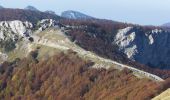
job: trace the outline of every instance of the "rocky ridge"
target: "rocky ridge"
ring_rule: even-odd
[[[26,34],[34,40],[30,41],[27,40],[19,41],[23,43],[23,45],[21,46],[20,44],[19,46],[24,47],[29,53],[31,50],[31,48],[30,48],[33,44],[42,45],[53,48],[65,50],[71,49],[73,50],[83,57],[84,57],[96,62],[101,62],[93,67],[96,68],[110,68],[111,66],[107,64],[115,65],[119,68],[117,69],[127,68],[131,70],[137,74],[144,76],[157,81],[162,81],[164,80],[159,77],[151,74],[137,69],[132,67],[121,64],[111,60],[100,57],[96,55],[77,46],[69,40],[68,40],[67,36],[64,35],[64,33],[58,34],[58,32],[48,38],[44,38],[49,34],[44,34],[42,38],[42,36],[40,37],[37,35],[35,34],[40,34],[41,32],[42,31],[51,27],[52,28],[56,29],[59,27],[56,21],[51,19],[46,19],[39,21],[39,23],[37,24],[38,30],[32,31],[31,30],[34,28],[31,23],[27,22],[16,21],[8,22],[1,22],[3,27],[2,29],[4,29],[4,27],[11,30],[7,33],[9,34],[13,34],[15,35],[13,36],[8,35],[10,36],[8,37],[13,39],[14,36],[26,38],[28,37],[24,34],[29,30],[30,30],[28,33],[30,34]],[[11,45],[18,45],[18,40],[14,39],[15,42],[16,43]],[[5,55],[4,54],[8,55],[8,53],[3,52],[2,54],[1,52],[1,57]],[[59,37],[63,39],[59,40],[58,39]],[[50,31],[49,35],[51,34],[53,33],[51,32]],[[102,66],[104,65],[106,64],[106,65],[108,66]],[[61,30],[60,27],[59,30]],[[102,64],[99,64],[101,63],[104,63]],[[2,33],[4,33],[3,31]],[[18,50],[17,51],[18,53]]]
[[[159,29],[155,29],[145,33],[143,30],[137,27],[127,27],[123,29],[120,29],[117,33],[113,42],[113,43],[118,45],[119,49],[127,55],[127,57],[133,60],[140,62],[140,63],[148,65],[152,67],[159,67],[162,69],[170,69],[170,44],[170,33],[167,31],[166,31]]]

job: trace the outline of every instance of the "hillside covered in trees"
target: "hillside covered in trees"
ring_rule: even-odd
[[[148,64],[141,64],[140,62],[129,59],[126,55],[119,50],[118,45],[113,44],[114,38],[117,32],[121,29],[128,27],[135,27],[135,29],[142,31],[138,34],[142,33],[143,34],[155,29],[162,29],[161,27],[149,26],[143,26],[125,23],[117,22],[109,20],[100,19],[92,20],[77,20],[65,19],[61,19],[60,22],[61,23],[64,25],[68,26],[72,26],[66,34],[67,35],[71,38],[70,39],[78,45],[86,50],[91,51],[103,57],[108,58],[121,63],[132,66],[137,68],[151,73],[159,76],[165,79],[170,77],[170,70],[163,69],[159,68],[159,66],[152,67]]]
[[[38,61],[36,58],[38,52],[31,52],[28,58],[21,59],[17,59],[12,62],[4,62],[1,67],[0,72],[0,99],[3,100],[62,100],[115,100],[145,100],[149,100],[168,87],[170,81],[166,81],[161,83],[152,81],[147,79],[140,79],[134,76],[131,71],[125,69],[121,71],[114,69],[95,69],[90,67],[95,63],[88,61],[83,60],[74,52],[69,52],[67,53],[60,53],[54,56],[47,60]]]
[[[160,68],[156,66],[152,68],[151,66],[141,64],[141,63],[128,58],[124,53],[120,51],[118,45],[113,43],[115,35],[117,34],[119,30],[129,27],[132,27],[136,30],[143,34],[151,31],[155,29],[161,29],[160,27],[135,25],[131,24],[101,19],[77,20],[65,19],[53,14],[51,14],[39,11],[34,11],[19,9],[0,9],[0,21],[15,20],[28,21],[33,24],[30,34],[30,36],[34,36],[27,39],[29,44],[33,43],[41,45],[49,46],[50,48],[40,51],[46,54],[51,47],[59,48],[66,47],[75,47],[80,48],[89,53],[93,53],[101,57],[132,67],[151,73],[160,77],[166,81],[161,82],[157,82],[148,79],[136,77],[133,72],[127,69],[123,69],[122,71],[113,68],[107,69],[107,65],[103,65],[102,64],[103,68],[94,68],[91,66],[95,65],[95,62],[90,61],[85,57],[83,60],[78,53],[83,51],[77,52],[70,51],[67,53],[63,53],[64,51],[52,57],[47,55],[44,56],[48,58],[40,60],[37,56],[38,52],[33,51],[27,58],[21,59],[20,56],[13,56],[16,57],[20,57],[11,62],[5,62],[0,65],[0,100],[70,100],[139,100],[149,100],[157,95],[169,87],[170,81],[168,78],[170,77],[170,70],[157,69]],[[2,51],[8,52],[11,51],[17,47],[13,41],[10,40],[1,42],[1,47],[6,49]],[[25,55],[27,54],[19,51],[24,51],[22,48],[11,54],[21,53]],[[31,51],[31,45],[30,44],[26,50]],[[38,34],[33,31],[43,31]],[[57,32],[49,29],[61,30]],[[9,32],[9,34],[13,34],[16,32]],[[2,26],[3,26],[7,27],[3,22]],[[23,44],[24,49],[27,44]],[[39,35],[43,38],[38,38],[38,35]],[[39,20],[46,19],[43,21]],[[12,28],[7,28],[8,30]],[[55,52],[51,52],[52,54]]]

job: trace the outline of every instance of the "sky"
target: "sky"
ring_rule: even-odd
[[[9,8],[24,8],[29,5],[33,6],[42,11],[48,10],[52,10],[56,12],[56,14],[60,15],[62,11],[71,10],[79,11],[94,17],[105,19],[110,19],[116,21],[131,23],[145,25],[161,25],[165,23],[170,22],[170,0],[0,0],[0,5]]]

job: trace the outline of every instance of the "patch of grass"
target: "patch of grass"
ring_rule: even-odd
[[[33,44],[32,47],[33,50],[38,49],[38,54],[37,59],[44,59],[45,57],[45,59],[49,57],[54,56],[56,54],[61,52],[61,50],[54,48],[41,45],[35,44]]]

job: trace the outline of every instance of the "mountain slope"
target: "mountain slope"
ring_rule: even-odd
[[[44,19],[46,20],[42,20],[37,24],[38,30],[34,31],[36,32],[34,34],[31,29],[33,29],[32,24],[27,22],[14,21],[10,22],[1,22],[3,27],[1,29],[9,31],[8,34],[10,34],[14,33],[14,36],[10,35],[6,37],[5,36],[4,34],[1,34],[2,38],[1,42],[3,39],[10,40],[12,40],[14,44],[12,44],[13,48],[8,50],[7,51],[5,47],[4,46],[5,50],[2,49],[1,52],[4,54],[8,54],[9,56],[8,58],[12,58],[10,56],[8,53],[8,52],[12,52],[16,49],[22,49],[19,47],[22,47],[21,43],[23,43],[24,48],[26,49],[27,53],[23,53],[25,54],[30,53],[28,52],[32,50],[31,49],[30,47],[35,44],[38,45],[42,45],[48,47],[59,49],[63,51],[70,49],[71,49],[76,52],[81,56],[93,61],[94,62],[96,62],[96,66],[94,67],[105,68],[109,68],[113,65],[117,66],[118,69],[128,68],[128,69],[133,71],[134,72],[139,76],[144,77],[142,76],[158,81],[164,81],[159,77],[146,72],[133,68],[129,66],[124,65],[108,59],[103,58],[97,55],[82,48],[70,41],[66,35],[63,34],[65,34],[65,30],[61,30],[59,24],[60,23],[56,23],[55,20],[49,19]],[[47,28],[51,28],[50,27],[54,28],[54,30],[52,29],[46,31]],[[1,53],[1,58],[3,58],[3,56]],[[7,29],[9,28],[6,26],[12,27],[11,28]],[[25,55],[19,55],[22,57]],[[54,27],[56,27],[60,28],[58,29]],[[12,38],[14,37],[19,37],[17,38]],[[7,43],[9,42],[5,42],[5,44]],[[10,30],[8,29],[11,29],[11,32]],[[7,46],[9,46],[8,43]],[[42,31],[43,33],[40,32]],[[47,32],[49,31],[50,33]],[[18,53],[18,50],[15,51],[17,51]],[[17,46],[18,44],[18,48]]]
[[[121,69],[126,68],[132,71],[136,74],[138,75],[136,76],[146,77],[150,79],[152,79],[158,81],[162,81],[164,80],[159,77],[155,75],[153,75],[149,73],[139,70],[135,68],[133,68],[129,66],[124,65],[108,59],[103,58],[91,52],[85,50],[79,47],[70,41],[68,40],[67,36],[66,36],[61,32],[60,34],[59,31],[55,31],[49,30],[52,32],[48,35],[47,33],[45,36],[42,36],[40,35],[43,33],[36,34],[41,36],[41,37],[40,39],[40,37],[35,35],[36,36],[31,36],[35,39],[34,43],[47,46],[58,49],[61,49],[63,51],[68,50],[70,49],[74,51],[80,56],[84,58],[92,61],[96,63],[97,64],[93,67],[96,68],[105,68],[107,69],[114,65],[117,69]],[[53,37],[52,39],[50,38]],[[36,41],[37,40],[39,41]]]
[[[0,90],[0,99],[6,100],[13,99],[32,99],[36,100],[49,99],[53,99],[66,100],[70,99],[83,100],[81,99],[88,100],[94,100],[92,99],[98,100],[102,99],[103,100],[114,100],[112,99],[130,100],[134,99],[141,100],[148,100],[157,94],[161,92],[163,87],[162,83],[158,83],[145,79],[138,79],[127,70],[120,71],[113,69],[107,69],[109,70],[101,69],[96,69],[90,68],[94,63],[82,59],[77,55],[73,52],[59,53],[52,57],[45,60],[40,60],[42,61],[37,62],[35,54],[33,52],[29,55],[33,55],[31,57],[15,61],[11,63],[5,62],[2,66],[0,72],[1,87]]]
[[[130,64],[124,64],[126,61],[124,57],[118,58],[122,56],[121,53],[116,51],[117,50],[116,46],[112,45],[105,45],[111,41],[115,38],[106,37],[106,33],[108,35],[110,30],[105,31],[103,28],[103,30],[97,25],[93,23],[92,25],[87,23],[86,22],[85,27],[81,25],[77,26],[68,25],[64,24],[60,21],[51,19],[44,19],[39,21],[33,26],[32,22],[24,21],[1,21],[0,33],[2,41],[5,39],[14,41],[11,45],[16,47],[9,51],[4,51],[1,49],[0,57],[6,55],[7,61],[12,61],[11,63],[7,62],[2,63],[0,71],[1,88],[0,89],[0,98],[3,99],[8,100],[12,98],[19,99],[17,98],[26,99],[48,99],[52,98],[65,99],[69,98],[86,99],[107,99],[111,98],[118,99],[127,99],[131,100],[132,98],[139,99],[139,98],[143,100],[152,98],[162,91],[166,89],[168,85],[162,83],[170,81],[165,81],[161,78],[144,70],[137,69],[138,65],[131,66]],[[95,51],[94,47],[97,47],[97,50],[103,50],[107,48],[107,51],[105,53],[111,52],[109,50],[113,50],[113,55],[115,60],[108,59],[98,55]],[[116,28],[120,30],[120,27],[126,27],[127,25],[119,26]],[[107,28],[108,23],[103,24],[106,28],[113,29],[108,27]],[[94,43],[97,44],[96,46],[90,45]],[[10,35],[5,36],[4,33],[9,34]],[[114,46],[114,47],[109,49],[109,46]],[[120,25],[114,23],[113,25]],[[72,37],[73,35],[78,37]],[[17,36],[17,39],[13,38]],[[131,62],[128,59],[127,62]],[[102,96],[98,96],[102,93]],[[85,43],[82,45],[83,41]],[[162,73],[165,75],[167,73]],[[24,34],[28,32],[28,34]],[[77,32],[77,34],[73,33]],[[85,38],[81,37],[85,36]]]
[[[99,34],[94,34],[95,37],[93,37],[89,39],[89,36],[81,37],[79,37],[80,33],[85,35],[89,32],[85,33],[81,33],[82,29],[78,33],[78,34],[74,32],[70,31],[71,32],[66,32],[67,34],[74,35],[76,36],[74,41],[76,40],[79,46],[80,46],[86,50],[94,51],[97,54],[102,54],[100,53],[106,52],[104,53],[105,57],[108,55],[111,57],[115,57],[112,59],[121,63],[124,63],[128,65],[136,67],[140,69],[153,72],[154,69],[145,70],[147,69],[144,67],[142,68],[138,66],[142,66],[141,65],[133,63],[133,61],[131,64],[127,64],[126,62],[130,62],[130,60],[126,59],[122,54],[118,52],[116,46],[110,45],[106,45],[107,42],[109,39],[105,39],[108,40],[106,41],[102,40],[102,42],[99,37]],[[19,40],[23,37],[26,37],[27,40],[30,41],[29,39],[33,38],[30,36],[32,34],[31,30],[33,30],[33,24],[29,23],[30,22],[25,22],[23,23],[19,21],[15,21],[11,22],[1,22],[2,27],[1,30],[1,40],[5,40],[7,42],[2,43],[1,47],[4,48],[0,51],[9,51],[17,47],[13,44],[17,41],[14,40]],[[53,23],[55,22],[51,20],[50,21],[42,20],[37,27],[42,27],[38,29],[42,31],[50,26],[53,26],[57,23]],[[166,75],[166,71],[163,71],[161,75],[158,76],[162,76],[164,72],[164,76],[168,77],[170,75]],[[0,54],[2,55],[1,59],[6,59],[6,57],[4,53]],[[103,36],[102,35],[100,36],[103,40],[104,34]],[[89,43],[84,39],[90,40]],[[155,60],[153,59],[149,60],[147,61],[150,61]],[[153,73],[158,75],[158,74],[157,70],[156,73]],[[94,43],[96,44],[92,45],[94,41]],[[166,61],[168,62],[168,60],[163,60]],[[98,51],[98,49],[100,50],[102,51]],[[127,43],[129,43],[130,42],[125,42]],[[101,31],[97,32],[100,33],[100,32]],[[132,51],[127,52],[128,53]],[[111,54],[108,54],[109,52]],[[102,56],[104,54],[100,55]],[[7,30],[9,31],[4,31]],[[119,31],[118,34],[120,33]],[[8,37],[10,36],[11,38]],[[122,42],[124,41],[119,41]],[[120,46],[122,45],[117,45]],[[159,54],[158,56],[160,57]],[[164,54],[163,57],[164,59]],[[91,26],[90,28],[92,28]],[[74,28],[73,30],[75,30]],[[88,30],[90,30],[89,28]],[[92,32],[91,34],[93,34]],[[114,35],[112,36],[114,37]],[[122,36],[121,38],[123,38]],[[114,40],[114,38],[112,39]],[[123,40],[125,41],[125,39]],[[110,41],[112,41],[111,39]],[[134,50],[136,50],[135,48]],[[168,50],[167,48],[166,50]],[[97,53],[96,51],[97,49]],[[168,55],[167,57],[169,57]],[[156,62],[155,64],[157,64]],[[8,33],[5,33],[6,32]],[[111,51],[108,51],[109,50]]]
[[[56,23],[49,19],[45,19],[40,21],[35,25],[37,29],[36,30],[34,26],[33,28],[33,24],[27,21],[23,22],[24,21],[15,20],[17,21],[4,21],[0,22],[0,60],[1,58],[0,63],[4,61],[5,60],[13,60],[18,57],[19,58],[25,57],[30,52],[30,48],[31,44],[34,40],[32,37],[34,30],[39,31],[41,31],[49,27],[51,27],[55,25]]]
[[[156,29],[160,30],[162,28],[156,27],[142,26],[129,24],[117,23],[110,21],[73,21],[69,20],[69,21],[65,22],[67,21],[62,22],[64,25],[69,26],[73,28],[71,31],[67,32],[67,34],[73,42],[80,46],[86,50],[93,52],[105,58],[108,58],[121,63],[132,66],[139,69],[144,70],[148,72],[153,73],[165,79],[169,77],[170,75],[170,71],[165,69],[166,67],[159,69],[157,69],[161,67],[157,66],[151,66],[151,64],[147,64],[145,65],[140,63],[137,59],[135,62],[132,58],[132,60],[129,60],[127,55],[122,49],[122,53],[120,48],[121,44],[116,44],[115,39],[116,41],[116,37],[120,32],[118,31],[120,31],[124,34],[128,34],[130,35],[126,37],[129,37],[131,40],[131,33],[132,35],[135,33],[141,40],[140,36],[144,36],[144,38],[148,40],[148,46],[149,44],[149,36],[145,36],[145,33],[149,34],[151,32]],[[134,43],[132,42],[136,43],[134,41],[126,42],[126,41],[128,38],[123,39],[124,35],[122,35],[121,39],[120,37],[120,42],[125,42],[127,45],[126,49],[128,50],[128,45],[130,48],[130,44],[127,43]],[[128,27],[133,27],[134,30],[133,30],[128,33],[126,31],[124,32],[122,31]],[[157,57],[158,55],[162,56],[161,53],[158,52]],[[160,37],[156,37],[161,39],[162,37],[161,35]],[[136,56],[141,53],[139,52],[140,53],[136,53]],[[163,42],[167,43],[162,39],[162,43]],[[155,34],[157,36],[162,34]],[[136,30],[137,32],[132,32]],[[168,56],[164,56],[165,57],[169,58],[168,57]],[[161,32],[165,32],[167,31],[163,31]],[[135,39],[139,39],[137,38],[135,37]],[[140,44],[137,46],[141,46]],[[156,58],[158,61],[160,60]],[[150,54],[146,55],[149,56]]]
[[[69,19],[73,19],[82,20],[95,19],[93,17],[86,15],[82,13],[75,11],[70,10],[62,12],[61,17],[68,18]]]

